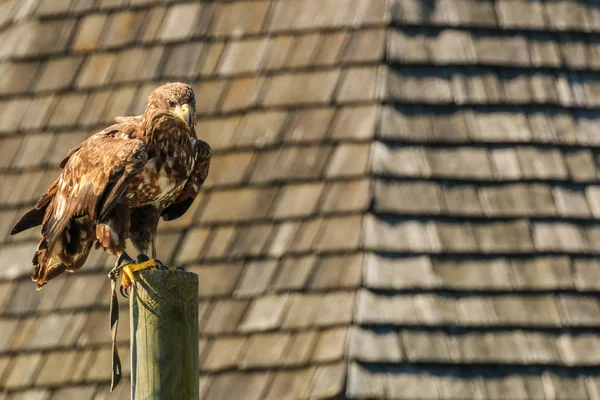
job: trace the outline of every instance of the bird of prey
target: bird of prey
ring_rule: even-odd
[[[38,291],[50,280],[65,271],[74,272],[84,264],[92,246],[102,247],[111,254],[118,257],[115,270],[123,270],[122,288],[128,288],[134,280],[133,272],[162,265],[156,259],[155,238],[159,219],[172,220],[182,216],[191,205],[208,174],[211,157],[210,145],[196,137],[195,122],[195,96],[191,87],[183,83],[168,83],[150,92],[146,111],[141,116],[117,117],[115,124],[93,135],[71,150],[60,165],[62,172],[40,199],[35,207],[23,216],[10,233],[15,234],[41,224],[41,238],[33,259],[34,269],[32,280],[36,282]],[[128,237],[140,255],[136,262],[124,251]],[[144,255],[152,248],[152,260]]]

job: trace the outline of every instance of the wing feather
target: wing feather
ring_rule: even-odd
[[[170,221],[181,217],[189,208],[192,204],[205,180],[208,175],[212,153],[210,145],[202,140],[198,140],[196,144],[196,157],[193,171],[191,175],[188,179],[181,193],[173,204],[165,208],[161,214],[163,220]]]
[[[127,120],[114,125],[92,136],[71,150],[61,163],[62,173],[38,202],[35,208],[24,215],[10,233],[14,234],[37,225],[42,224],[42,236],[33,260],[35,268],[32,277],[39,289],[49,280],[66,270],[72,271],[78,269],[84,262],[95,239],[93,229],[119,202],[124,193],[131,178],[147,161],[148,155],[145,143],[134,138],[135,130],[142,128],[135,120]]]
[[[94,220],[106,215],[120,199],[123,194],[132,175],[140,169],[147,160],[147,153],[146,146],[142,141],[135,139],[125,140],[121,137],[102,132],[91,137],[81,144],[78,148],[69,158],[59,179],[55,199],[54,215],[48,215],[49,219],[43,230],[43,234],[51,237],[56,231],[61,231],[68,222],[69,218],[87,214]]]

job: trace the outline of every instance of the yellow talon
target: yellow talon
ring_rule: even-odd
[[[121,284],[123,288],[127,289],[131,286],[134,281],[135,283],[135,277],[133,273],[148,269],[157,268],[158,266],[155,260],[151,259],[140,263],[125,264],[122,268],[123,273],[122,280]]]

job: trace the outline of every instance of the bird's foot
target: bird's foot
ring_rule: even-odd
[[[121,281],[121,285],[122,291],[124,291],[128,294],[130,286],[135,283],[135,277],[134,273],[145,270],[152,269],[162,269],[167,268],[159,260],[153,259],[145,259],[138,256],[138,262],[134,263],[125,264],[122,268],[123,274]]]
[[[127,253],[123,252],[118,258],[115,264],[115,265],[108,274],[109,279],[113,280],[117,280],[119,276],[120,272],[124,265],[130,264],[135,262]]]
[[[156,269],[160,270],[179,271],[186,271],[181,267],[168,267],[161,262],[160,260],[156,259],[153,260],[157,263]],[[146,255],[142,253],[137,256],[137,259],[138,263],[150,260],[150,258]]]
[[[109,278],[116,280],[118,277],[120,272],[122,271],[123,275],[121,279],[120,293],[125,297],[129,297],[129,292],[130,288],[136,281],[134,273],[145,270],[151,269],[177,271],[186,271],[180,267],[167,267],[159,259],[151,259],[146,255],[142,253],[137,256],[137,260],[135,261],[128,255],[126,253],[122,253],[119,257],[113,269],[109,273]]]

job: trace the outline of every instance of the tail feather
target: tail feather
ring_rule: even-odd
[[[58,179],[56,179],[45,194],[40,198],[35,207],[26,213],[17,223],[10,232],[11,236],[26,230],[42,224],[48,207],[51,203],[56,193],[58,185]]]
[[[48,281],[66,270],[66,267],[59,258],[54,255],[52,250],[48,248],[48,240],[43,236],[35,253],[32,261],[34,266],[34,271],[31,278],[36,284],[36,289],[40,290]]]
[[[44,216],[46,211],[46,207],[40,209],[35,208],[27,212],[19,221],[13,228],[10,233],[12,236],[26,230],[42,224]]]
[[[58,255],[66,266],[67,271],[72,272],[76,271],[84,264],[95,241],[93,233],[94,227],[92,222],[87,216],[73,219],[63,234],[61,240],[61,251]]]
[[[86,216],[79,217],[67,216],[62,217],[67,220],[58,222],[54,216],[50,215],[44,227],[42,231],[42,238],[39,243],[37,250],[33,258],[34,270],[31,278],[36,284],[37,291],[41,289],[48,281],[65,271],[73,272],[78,269],[85,263],[94,242],[93,229],[93,222]],[[51,204],[48,211],[53,213]]]

